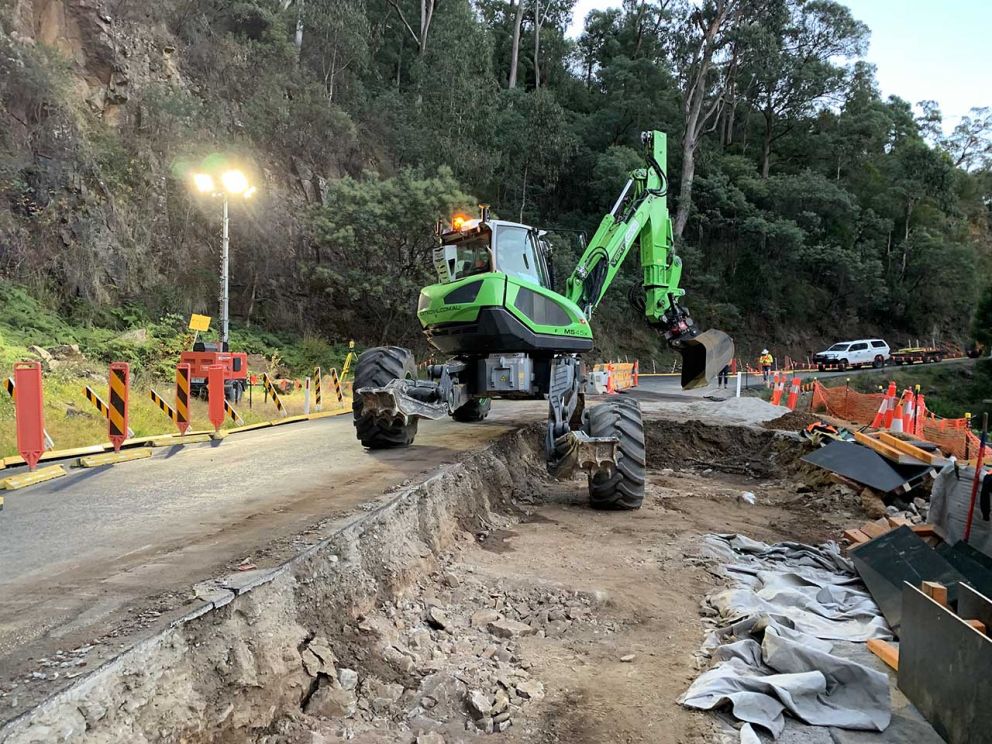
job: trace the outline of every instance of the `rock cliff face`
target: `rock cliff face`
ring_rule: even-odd
[[[254,306],[262,260],[289,266],[294,243],[286,237],[299,234],[297,220],[307,202],[319,203],[327,175],[289,153],[271,154],[250,144],[228,91],[218,90],[204,72],[217,64],[213,54],[229,54],[240,74],[252,61],[249,53],[232,42],[220,52],[205,44],[192,51],[179,30],[192,26],[209,36],[218,30],[201,21],[185,24],[186,11],[171,0],[0,0],[0,278],[12,278],[49,291],[55,303],[113,304],[138,300],[155,313],[213,309],[215,301],[218,205],[190,199],[180,163],[194,162],[208,153],[234,150],[250,157],[264,181],[263,197],[255,206],[240,205],[234,214],[232,239],[239,251],[233,269],[233,313]]]
[[[115,8],[125,4],[97,0],[16,0],[0,26],[8,32],[0,38],[9,74],[2,88],[3,118],[9,122],[9,135],[0,144],[0,191],[10,212],[0,215],[0,236],[7,247],[0,249],[0,273],[35,282],[63,293],[57,300],[76,298],[97,302],[113,301],[127,295],[150,277],[148,259],[151,243],[136,237],[128,225],[135,219],[133,183],[121,176],[140,162],[146,170],[155,165],[139,157],[138,147],[125,148],[124,135],[139,107],[129,105],[136,89],[155,81],[179,81],[179,73],[170,58],[176,46],[164,44],[162,29],[136,18],[115,18]],[[141,198],[155,196],[142,189]]]
[[[94,113],[111,125],[120,125],[124,106],[130,100],[132,91],[150,83],[185,85],[175,59],[177,45],[169,32],[150,10],[142,11],[138,8],[128,8],[127,15],[115,16],[116,9],[125,9],[125,3],[102,0],[17,0],[11,14],[12,40],[29,45],[39,44],[56,51],[67,64],[75,91]],[[151,4],[139,3],[147,8],[155,7]]]

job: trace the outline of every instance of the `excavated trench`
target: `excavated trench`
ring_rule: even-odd
[[[559,638],[581,627],[596,634],[611,632],[611,623],[597,611],[605,600],[595,592],[567,591],[553,581],[516,581],[513,577],[451,569],[450,555],[465,543],[496,553],[512,542],[514,526],[541,519],[527,505],[550,502],[575,504],[584,498],[584,482],[557,483],[546,476],[536,428],[514,432],[418,484],[389,493],[329,538],[279,568],[250,578],[239,588],[221,593],[157,636],[129,650],[0,730],[0,744],[58,741],[119,742],[322,742],[341,738],[364,742],[410,741],[434,743],[467,739],[506,729],[516,720],[553,730],[553,714],[538,712],[545,691],[520,649],[526,638]],[[742,483],[791,477],[809,491],[818,488],[800,462],[802,445],[771,431],[697,423],[647,422],[648,471],[719,472]],[[511,733],[521,741],[538,740],[521,722]],[[630,523],[630,514],[599,515],[615,526]]]

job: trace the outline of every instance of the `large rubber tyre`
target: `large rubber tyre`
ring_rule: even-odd
[[[370,348],[359,356],[356,364],[353,388],[356,392],[363,388],[379,388],[396,379],[417,379],[416,363],[411,352],[405,348],[391,346]],[[370,449],[379,449],[401,447],[411,445],[417,433],[417,420],[413,419],[406,425],[396,422],[388,424],[369,415],[363,415],[361,397],[356,395],[353,402],[353,413],[357,436],[362,445]]]
[[[492,402],[491,398],[478,398],[472,400],[455,410],[451,415],[454,421],[466,423],[474,423],[483,421],[490,413]]]
[[[645,486],[645,443],[641,410],[636,400],[622,397],[587,409],[587,433],[594,437],[616,437],[619,441],[617,452],[617,467],[611,476],[600,474],[589,477],[590,506],[597,509],[632,510],[640,508],[643,502]]]

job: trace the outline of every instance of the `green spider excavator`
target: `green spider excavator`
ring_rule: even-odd
[[[680,301],[682,260],[674,254],[672,228],[667,204],[666,135],[657,131],[642,133],[646,164],[632,173],[610,213],[605,216],[561,293],[556,292],[546,232],[524,225],[492,218],[484,205],[479,219],[455,218],[447,230],[438,222],[434,262],[440,281],[421,290],[417,313],[430,344],[451,359],[429,367],[421,380],[411,352],[398,346],[367,349],[358,359],[354,382],[354,421],[360,442],[370,449],[405,446],[414,442],[419,418],[437,419],[447,416],[462,422],[481,421],[488,415],[493,398],[549,400],[546,450],[550,473],[567,478],[579,468],[587,473],[592,507],[636,510],[643,500],[645,456],[641,413],[637,401],[623,395],[585,409],[587,377],[579,355],[592,349],[593,339],[589,321],[633,246],[638,243],[643,282],[631,292],[631,302],[683,358],[682,387],[703,387],[735,354],[731,338],[717,329],[700,333]]]

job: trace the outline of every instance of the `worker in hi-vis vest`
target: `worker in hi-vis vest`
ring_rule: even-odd
[[[764,383],[768,381],[771,370],[774,363],[774,359],[767,349],[764,348],[759,359],[759,364],[761,368]]]

